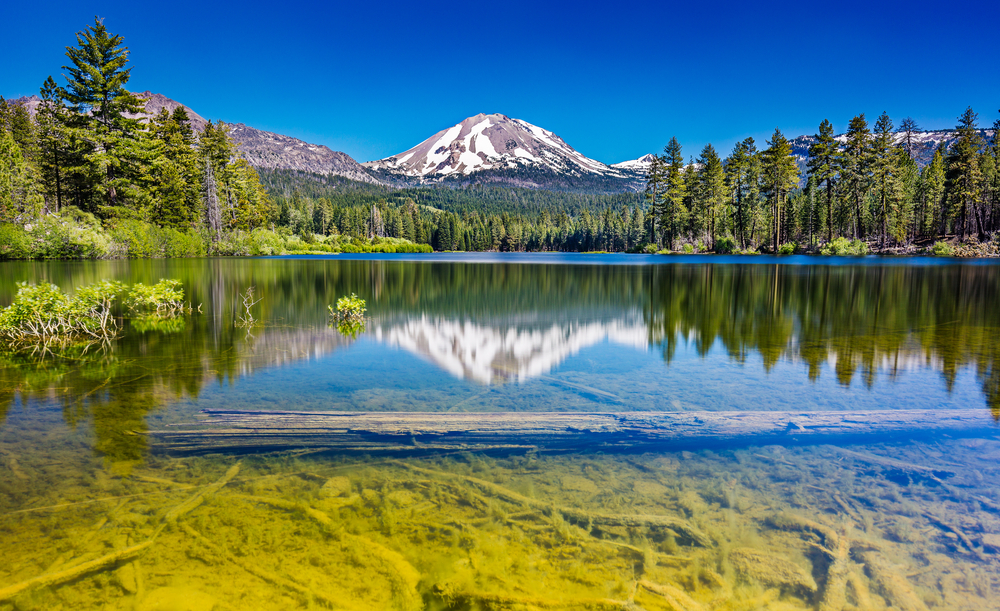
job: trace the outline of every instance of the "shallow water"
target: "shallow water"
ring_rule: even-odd
[[[196,420],[203,409],[480,412],[976,410],[1000,416],[1000,265],[925,259],[728,258],[577,255],[425,256],[6,263],[0,264],[0,304],[8,304],[20,280],[47,280],[68,288],[109,277],[130,282],[177,278],[202,313],[166,324],[130,322],[111,348],[40,355],[0,353],[0,551],[0,589],[151,542],[136,553],[55,584],[38,583],[6,601],[0,609],[108,608],[135,609],[321,608],[472,609],[630,608],[655,609],[990,609],[1000,588],[1000,431],[993,424],[970,430],[849,439],[817,437],[779,445],[736,444],[648,448],[610,453],[596,447],[475,452],[432,449],[367,455],[295,449],[247,455],[222,447],[212,454],[181,455],[145,433]],[[344,336],[328,325],[326,306],[352,291],[367,300],[369,321],[358,337]],[[251,285],[263,300],[252,312],[263,323],[249,330],[237,327],[240,294]]]

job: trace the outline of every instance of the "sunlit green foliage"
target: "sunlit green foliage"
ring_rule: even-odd
[[[30,341],[46,342],[81,337],[92,339],[105,339],[113,335],[117,328],[111,312],[111,306],[124,286],[117,282],[104,281],[79,288],[73,296],[63,293],[57,286],[47,283],[36,285],[21,283],[12,304],[0,311],[0,336],[9,341],[21,342]]]
[[[868,254],[869,251],[868,246],[864,241],[856,239],[852,240],[843,237],[839,237],[820,248],[820,254],[825,255],[859,256]]]
[[[931,253],[937,256],[954,256],[954,249],[950,243],[943,241],[938,241],[933,244],[931,249]]]

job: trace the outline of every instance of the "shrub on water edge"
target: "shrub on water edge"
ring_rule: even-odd
[[[737,246],[735,241],[732,237],[724,236],[716,240],[714,249],[717,254],[731,254],[737,250]]]
[[[204,256],[206,251],[204,243],[201,236],[196,232],[190,229],[184,232],[171,228],[162,229],[164,233],[164,247],[163,252],[164,256],[169,258],[198,257]]]
[[[819,248],[822,255],[856,256],[867,255],[869,251],[867,244],[860,240],[849,240],[843,237],[839,237]]]
[[[282,254],[286,251],[285,244],[285,240],[278,234],[270,230],[263,228],[257,228],[251,232],[252,244],[252,253],[256,256],[269,256]]]
[[[931,248],[931,253],[936,256],[954,256],[955,249],[952,245],[944,241],[936,241]]]
[[[156,284],[151,286],[140,283],[133,285],[126,294],[124,303],[132,312],[140,314],[153,314],[161,316],[171,316],[191,309],[184,304],[184,292],[178,280],[168,279],[162,279]]]
[[[157,238],[150,225],[134,219],[121,219],[115,221],[109,232],[112,242],[117,245],[119,251],[125,256],[131,258],[150,258],[162,256],[162,250]]]
[[[192,230],[182,231],[168,227],[164,228],[134,219],[120,219],[115,221],[109,231],[115,252],[130,258],[169,258],[202,256],[205,252],[202,236]]]
[[[777,254],[780,255],[790,255],[794,254],[798,249],[798,244],[794,242],[788,242],[780,245]]]
[[[17,342],[44,342],[69,339],[80,336],[93,340],[107,338],[113,335],[117,328],[117,322],[111,316],[111,305],[125,286],[121,282],[102,281],[78,289],[72,296],[66,294],[57,286],[47,283],[36,285],[25,283],[18,283],[18,291],[11,305],[0,311],[0,337]]]
[[[682,248],[684,254],[693,254],[695,251],[695,247],[690,244],[684,244]]]
[[[0,259],[26,259],[31,257],[30,239],[27,233],[20,226],[12,224],[5,223],[0,225]]]
[[[117,254],[114,246],[98,220],[90,213],[83,212],[74,207],[66,207],[58,214],[43,216],[31,225],[26,225],[25,229],[29,237],[29,246],[32,258],[64,258],[68,259],[83,258],[95,259],[112,257]]]

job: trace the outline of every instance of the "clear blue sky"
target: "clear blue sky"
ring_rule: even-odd
[[[60,79],[65,46],[75,44],[74,34],[100,15],[111,32],[122,35],[133,53],[132,91],[154,90],[186,104],[206,118],[237,122],[327,145],[363,161],[393,155],[476,112],[500,112],[552,130],[585,155],[611,164],[659,150],[676,134],[688,157],[711,141],[724,155],[746,135],[763,141],[779,126],[788,137],[813,132],[825,117],[841,132],[854,114],[864,111],[872,122],[884,109],[896,121],[910,115],[924,128],[954,127],[957,116],[970,104],[987,126],[1000,116],[999,2],[988,2],[842,2],[565,2],[314,2],[249,0],[243,3],[76,1],[8,2],[2,10],[0,93],[8,98],[34,94],[49,73]]]

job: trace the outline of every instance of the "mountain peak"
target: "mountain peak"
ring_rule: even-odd
[[[645,172],[656,157],[652,154],[647,154],[639,158],[614,164],[613,163],[612,167],[624,170],[639,171]]]
[[[391,175],[423,181],[438,181],[446,178],[463,177],[490,171],[507,175],[519,171],[538,172],[576,178],[589,177],[627,179],[619,170],[581,154],[552,132],[518,119],[497,113],[489,114],[479,113],[441,131],[414,147],[397,155],[364,164],[368,168]]]

